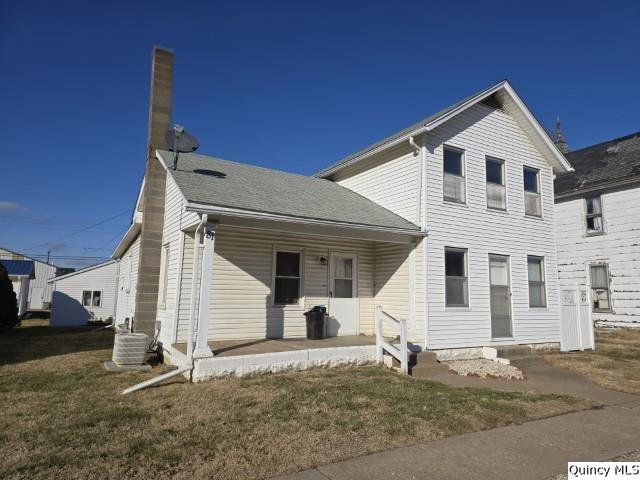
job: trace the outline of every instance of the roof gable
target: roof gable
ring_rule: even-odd
[[[344,158],[315,174],[316,177],[326,178],[343,168],[404,141],[416,135],[431,131],[476,104],[486,100],[494,102],[496,98],[501,102],[505,111],[510,114],[530,138],[532,142],[557,173],[564,173],[572,170],[571,165],[558,149],[506,79],[459,101],[452,105],[394,134]]]

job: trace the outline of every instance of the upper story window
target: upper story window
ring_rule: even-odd
[[[503,161],[498,159],[486,158],[486,182],[487,208],[502,210],[506,210],[506,197],[505,174],[505,166]]]
[[[444,181],[443,196],[444,200],[459,203],[466,203],[464,152],[460,150],[449,147],[444,147],[443,152],[443,173]]]
[[[298,304],[301,296],[301,252],[277,251],[275,254],[274,284],[273,301],[275,305],[283,305]]]
[[[542,215],[540,185],[540,171],[536,169],[524,166],[523,171],[524,193],[525,207],[525,215],[541,217]]]
[[[445,296],[446,306],[463,307],[468,306],[468,286],[467,263],[467,249],[462,249],[445,247]]]
[[[601,199],[598,195],[598,197],[585,198],[586,210],[586,228],[588,234],[595,234],[604,232],[603,216],[602,211]]]
[[[594,312],[611,312],[609,282],[608,269],[606,264],[590,265],[590,277],[592,293],[592,307]]]

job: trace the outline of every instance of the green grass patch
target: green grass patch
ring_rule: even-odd
[[[100,364],[110,357],[113,338],[111,332],[88,329],[59,329],[36,326],[21,328],[0,337],[0,395],[4,407],[0,422],[0,477],[37,479],[64,478],[171,478],[178,476],[197,478],[265,478],[392,447],[427,441],[455,434],[512,424],[590,407],[586,401],[555,395],[532,395],[476,389],[460,389],[433,382],[403,377],[382,368],[330,369],[189,384],[180,379],[124,397],[118,393],[124,388],[161,373],[163,367],[157,367],[151,372],[106,373]]]

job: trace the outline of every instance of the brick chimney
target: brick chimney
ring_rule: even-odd
[[[140,255],[135,303],[134,326],[135,331],[145,333],[153,338],[156,320],[164,214],[166,172],[155,157],[155,149],[168,149],[164,136],[170,125],[172,97],[173,52],[154,46],[152,57],[150,99],[149,108],[147,152],[144,187],[141,202],[143,216],[140,241]]]

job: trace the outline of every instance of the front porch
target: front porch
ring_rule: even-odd
[[[331,337],[319,340],[311,340],[304,338],[270,339],[248,339],[240,340],[212,341],[208,342],[209,347],[212,351],[215,357],[229,357],[234,356],[266,354],[302,350],[343,347],[366,346],[375,345],[376,340],[375,336],[367,335],[356,335],[352,336],[347,336]],[[173,348],[186,356],[187,350],[187,343],[173,344]]]
[[[233,376],[242,377],[266,373],[273,373],[323,367],[355,366],[370,364],[377,361],[376,350],[376,337],[367,335],[331,337],[320,340],[310,340],[302,338],[276,339],[257,339],[218,341],[208,342],[214,357],[193,359],[194,366],[191,376],[192,380],[197,382],[213,378]],[[173,345],[169,352],[171,362],[177,365],[187,364],[187,345],[182,343]]]

